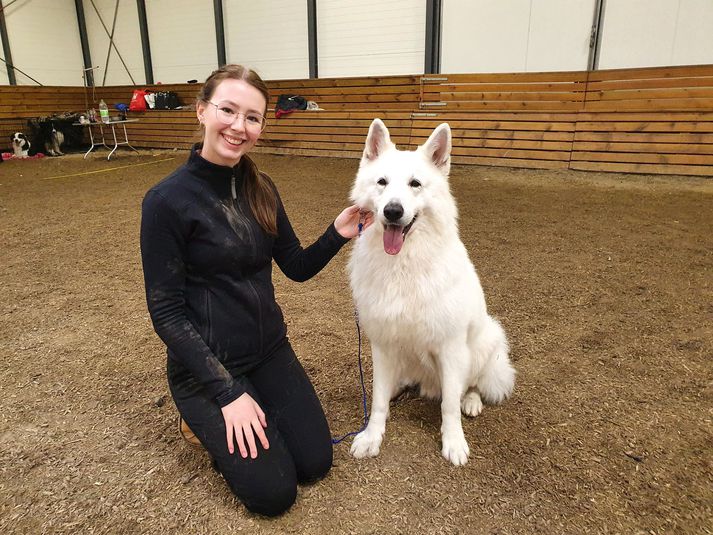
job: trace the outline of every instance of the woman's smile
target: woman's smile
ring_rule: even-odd
[[[234,146],[240,146],[244,141],[245,140],[241,139],[231,136],[227,134],[223,133],[222,136],[223,138],[229,145]]]

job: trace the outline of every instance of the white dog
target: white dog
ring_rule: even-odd
[[[374,222],[355,243],[349,265],[351,286],[360,322],[371,342],[373,363],[373,391],[370,421],[366,429],[355,437],[350,451],[357,458],[376,456],[379,452],[392,397],[404,386],[418,384],[422,396],[441,399],[442,423],[442,455],[456,466],[468,461],[469,449],[462,427],[460,412],[473,417],[482,411],[482,400],[495,404],[509,396],[514,386],[515,372],[509,361],[506,335],[498,322],[487,314],[483,291],[477,275],[458,233],[456,204],[449,190],[448,177],[450,167],[451,133],[448,123],[439,125],[426,142],[415,151],[400,151],[396,149],[383,122],[376,118],[370,127],[359,169],[351,194],[352,201],[374,214]]]

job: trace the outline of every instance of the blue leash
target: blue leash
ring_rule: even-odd
[[[354,315],[358,338],[358,360],[362,393],[363,409],[364,415],[363,424],[360,430],[348,433],[339,438],[332,438],[332,444],[334,445],[338,444],[347,438],[356,435],[364,430],[368,424],[369,418],[367,410],[367,398],[364,379],[361,356],[361,337],[358,312],[355,308]],[[361,214],[361,218],[358,227],[358,236],[360,237],[362,233],[364,221],[364,214]]]
[[[358,339],[358,360],[362,393],[363,409],[364,415],[363,424],[360,430],[347,433],[341,437],[337,438],[332,438],[332,444],[334,445],[338,444],[347,438],[356,435],[361,432],[366,428],[369,419],[367,411],[367,400],[361,356],[361,338],[358,314],[355,308],[355,321],[357,329]]]

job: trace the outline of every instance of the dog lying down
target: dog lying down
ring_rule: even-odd
[[[404,386],[417,385],[422,396],[441,400],[442,456],[455,465],[463,465],[468,461],[469,447],[462,428],[461,413],[474,417],[480,413],[484,402],[499,403],[510,395],[514,387],[515,371],[510,363],[508,344],[503,328],[487,311],[483,291],[474,267],[459,236],[456,204],[449,188],[451,133],[448,123],[439,125],[424,144],[414,151],[397,151],[383,122],[376,118],[371,125],[351,196],[352,202],[374,213],[374,222],[355,243],[349,263],[350,282],[360,321],[371,343],[373,363],[373,390],[370,420],[366,429],[356,436],[350,451],[357,458],[377,456],[380,450],[391,400]]]
[[[30,141],[27,138],[24,133],[20,132],[14,132],[10,137],[13,153],[15,158],[28,158],[31,145]]]

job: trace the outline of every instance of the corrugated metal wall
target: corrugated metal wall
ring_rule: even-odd
[[[586,70],[589,53],[589,38],[594,15],[595,0],[510,0],[506,1],[490,0],[443,0],[442,50],[441,71],[445,73],[502,72],[531,72],[577,70]]]
[[[93,0],[93,6],[91,2],[84,3],[86,25],[93,66],[99,68],[93,71],[96,85],[117,85],[132,84],[132,79],[137,84],[145,83],[144,65],[141,44],[137,6],[135,1],[123,1],[118,4],[118,10],[115,10],[117,4],[115,0]],[[109,36],[114,28],[114,47],[110,48]],[[117,16],[114,24],[115,11]]]
[[[82,76],[83,64],[80,37],[78,32],[75,5],[73,0],[19,0],[11,4],[6,0],[2,4],[8,4],[8,8],[4,10],[9,42],[11,47],[13,63],[31,77],[46,85],[83,85]],[[33,81],[20,73],[16,73],[17,84],[36,85]]]
[[[1,66],[0,64],[0,85],[7,85],[9,84],[9,80],[7,72],[7,69],[3,63]]]
[[[164,83],[186,82],[191,79],[203,79],[217,66],[217,59],[213,2],[209,0],[148,0],[146,5],[149,39],[150,39],[154,81]]]
[[[265,79],[300,79],[309,77],[307,2],[288,0],[272,0],[268,2],[249,0],[224,0],[224,12],[226,59],[229,63],[237,63],[248,65],[254,69]]]
[[[625,1],[606,1],[602,31],[602,43],[598,67],[602,69],[637,67],[670,66],[713,63],[713,0],[629,0]]]
[[[426,4],[425,0],[393,0],[386,2],[378,0],[365,1],[353,0],[317,0],[317,24],[319,68],[319,75],[327,77],[394,75],[424,73]]]
[[[586,71],[590,50],[590,37],[598,0],[442,0],[441,73]],[[375,76],[424,73],[427,0],[316,0],[317,53],[319,77]],[[713,63],[713,0],[604,0],[598,60],[599,69]],[[307,0],[223,0],[226,60],[253,66],[267,80],[308,78],[309,60]],[[83,60],[74,0],[0,0],[7,8],[4,12],[14,64],[44,85],[82,85]],[[213,0],[145,0],[153,67],[154,82],[181,83],[191,79],[203,80],[218,64]],[[126,68],[115,49],[107,56],[117,0],[82,0],[93,66],[100,66],[93,74],[97,85],[132,84],[129,73],[137,85],[146,83],[136,0],[121,0],[113,38]],[[0,84],[8,84],[6,69],[0,69]],[[17,72],[18,84],[35,83]]]

